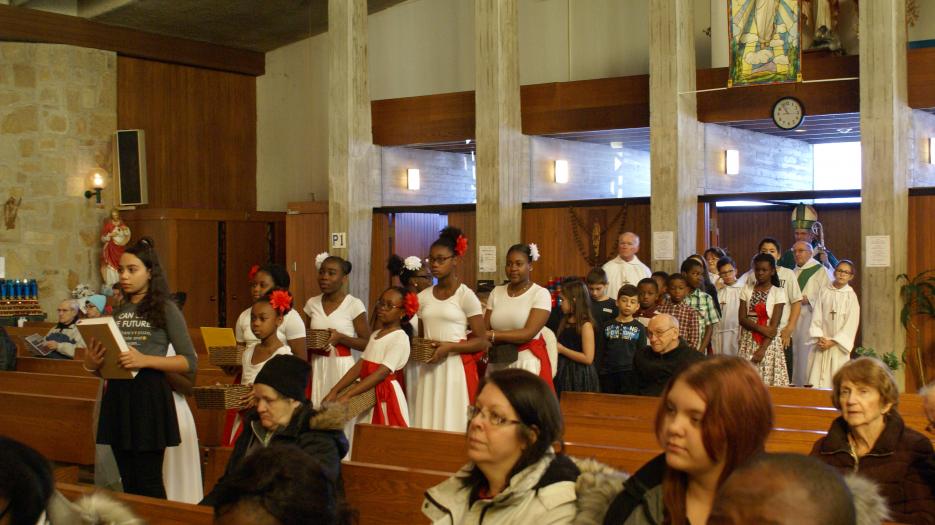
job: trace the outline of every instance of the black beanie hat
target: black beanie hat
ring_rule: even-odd
[[[304,361],[292,355],[276,355],[268,361],[254,379],[254,384],[263,384],[271,387],[286,397],[301,401],[307,401],[305,391],[308,380],[310,366]]]

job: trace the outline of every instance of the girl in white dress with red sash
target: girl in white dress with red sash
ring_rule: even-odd
[[[304,311],[310,317],[309,325],[311,329],[326,329],[332,332],[328,347],[320,352],[310,351],[311,373],[311,385],[310,400],[313,407],[319,407],[327,394],[356,363],[361,351],[366,347],[370,334],[365,305],[360,300],[346,293],[344,289],[352,268],[351,263],[339,257],[323,253],[315,257],[318,268],[318,284],[322,294],[309,299],[305,305]]]
[[[389,258],[387,268],[391,274],[397,277],[401,286],[408,292],[419,293],[432,285],[432,277],[420,258],[416,256],[408,256],[405,260],[395,254]],[[404,367],[401,381],[409,406],[410,413],[414,412],[414,394],[418,378],[417,363],[411,362]],[[419,334],[419,321],[417,313],[413,313],[408,320],[413,334]]]
[[[504,368],[519,368],[527,370],[539,376],[554,390],[552,369],[544,339],[541,334],[551,312],[551,295],[546,289],[530,281],[531,264],[539,259],[539,252],[535,244],[516,244],[507,251],[505,272],[509,282],[494,288],[488,299],[485,319],[487,338],[492,345],[507,343],[518,345],[517,361],[505,365],[492,363],[488,365],[488,373]]]
[[[467,424],[467,406],[473,403],[478,383],[477,363],[483,358],[487,345],[485,336],[467,338],[468,328],[474,334],[486,334],[480,301],[471,289],[461,283],[454,272],[467,248],[467,240],[458,228],[446,227],[431,247],[428,261],[431,273],[438,280],[438,284],[422,291],[418,297],[419,304],[420,336],[436,342],[436,350],[430,363],[419,364],[412,426],[420,428],[463,432]]]
[[[258,298],[251,308],[251,333],[257,341],[248,343],[242,356],[242,365],[239,383],[250,386],[265,364],[276,355],[291,355],[293,351],[278,338],[279,329],[292,309],[293,296],[285,289],[277,288]],[[255,402],[252,392],[247,397],[247,406],[239,411],[235,410],[228,411],[236,415],[227,435],[233,444],[243,430],[241,413],[253,408]]]
[[[250,283],[250,291],[254,302],[275,288],[288,289],[291,284],[291,280],[287,271],[281,264],[268,264],[263,266],[253,265],[248,276]],[[292,353],[303,360],[307,360],[306,345],[306,327],[299,313],[294,309],[290,309],[277,331],[278,339],[290,348]],[[259,343],[251,328],[252,305],[240,314],[235,325],[235,338],[239,344]]]
[[[371,389],[375,390],[376,404],[372,409],[360,415],[355,422],[402,427],[409,427],[409,412],[406,398],[398,379],[409,359],[411,330],[408,320],[418,309],[418,301],[415,294],[400,287],[392,287],[384,291],[376,305],[376,315],[380,329],[372,334],[367,346],[358,362],[331,390],[325,398],[325,402],[336,401],[344,404],[352,397]],[[342,395],[338,394],[350,385],[355,385]],[[353,431],[345,437],[352,441]]]

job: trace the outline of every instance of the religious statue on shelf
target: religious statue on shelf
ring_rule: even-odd
[[[840,0],[805,0],[803,7],[805,18],[811,21],[811,26],[813,30],[813,38],[811,49],[828,49],[832,51],[838,51],[841,47],[837,28],[840,11]]]
[[[111,210],[110,216],[104,223],[101,235],[101,241],[103,245],[101,257],[101,272],[104,288],[109,290],[113,285],[119,281],[118,267],[120,258],[131,237],[131,232],[128,226],[122,221],[117,208]]]

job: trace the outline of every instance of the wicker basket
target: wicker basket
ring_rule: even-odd
[[[353,420],[375,406],[376,402],[375,389],[371,389],[352,397],[348,400],[346,417],[348,421]],[[356,382],[339,392],[339,397],[358,384]]]
[[[225,346],[221,347],[208,347],[207,350],[210,363],[215,366],[234,366],[238,367],[242,366],[242,359],[244,351],[244,347],[238,346]]]
[[[309,329],[307,332],[307,349],[312,351],[317,354],[322,355],[328,355],[327,349],[328,349],[331,334],[329,330],[319,329]]]
[[[418,337],[414,337],[411,343],[410,360],[424,363],[428,363],[435,354],[436,348],[432,345],[435,341]]]
[[[244,408],[245,405],[242,400],[251,390],[252,386],[237,384],[223,385],[219,385],[199,387],[192,388],[197,407],[200,409],[214,409],[218,410],[237,409]]]

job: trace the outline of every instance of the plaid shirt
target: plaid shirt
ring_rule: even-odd
[[[688,345],[697,350],[701,341],[699,314],[696,310],[688,306],[684,302],[677,304],[669,303],[656,307],[656,314],[667,314],[671,315],[678,321],[680,337],[685,340]]]
[[[699,327],[702,334],[707,327],[719,322],[720,318],[713,299],[710,295],[699,288],[695,290],[684,299],[683,303],[693,308],[699,313],[700,319]]]

